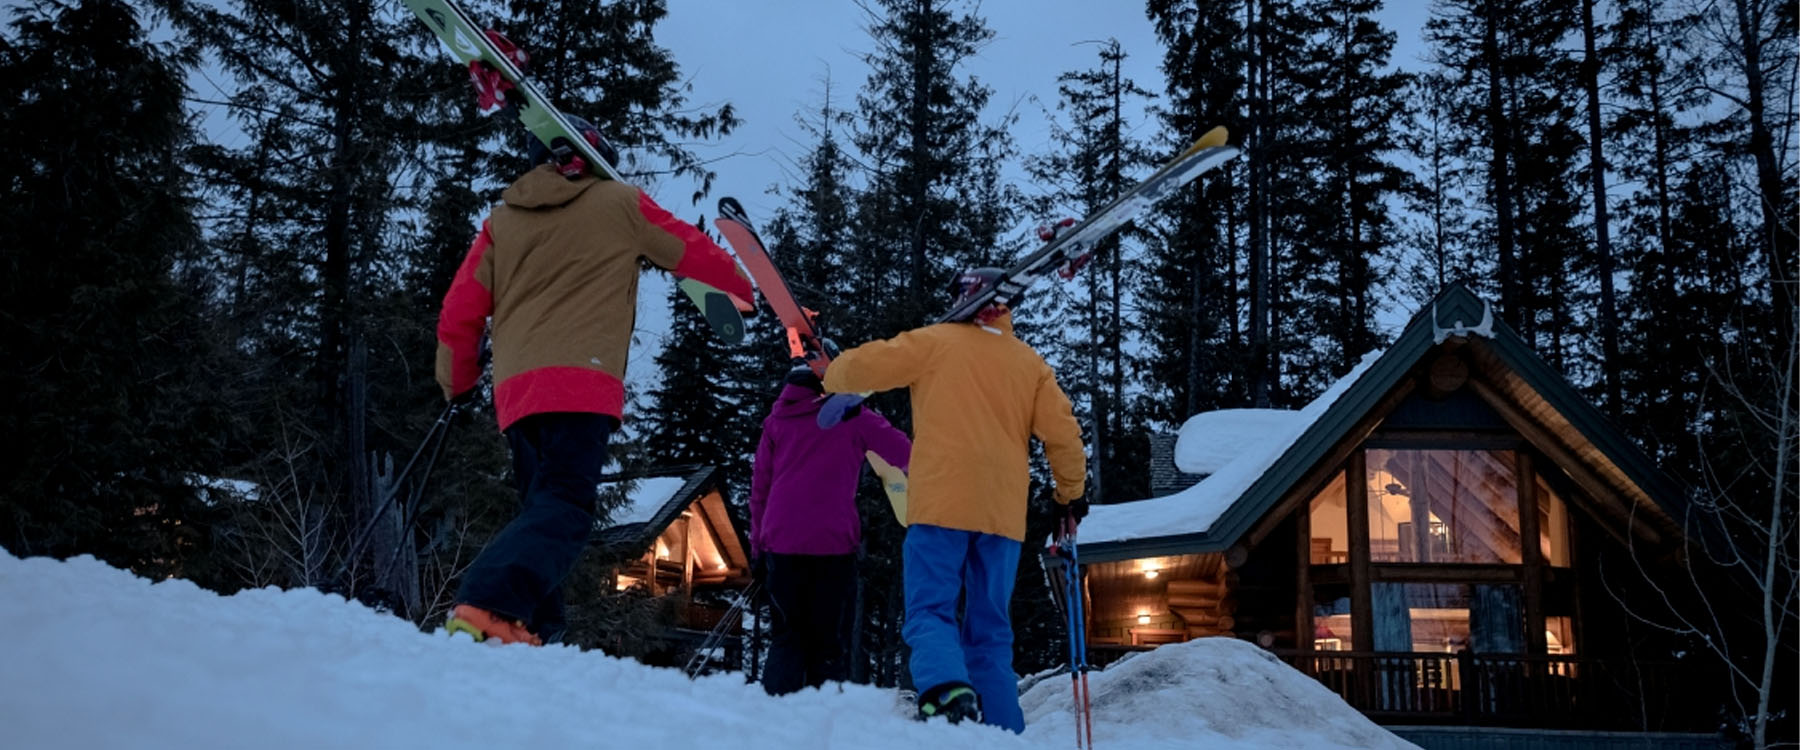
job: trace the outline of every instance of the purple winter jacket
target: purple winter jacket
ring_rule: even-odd
[[[854,497],[867,449],[903,471],[909,464],[911,445],[906,435],[866,407],[856,416],[828,430],[819,428],[816,421],[821,402],[817,393],[792,383],[784,387],[765,421],[754,461],[750,500],[752,553],[827,555],[853,554],[860,542],[861,524]]]

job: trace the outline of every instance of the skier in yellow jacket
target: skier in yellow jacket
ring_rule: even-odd
[[[910,388],[914,429],[904,560],[906,615],[903,637],[911,649],[910,669],[923,718],[974,719],[1022,733],[1024,725],[1013,670],[1009,603],[1025,533],[1029,486],[1029,446],[1032,435],[1043,441],[1055,483],[1055,500],[1076,517],[1084,514],[1085,455],[1070,403],[1043,358],[1013,335],[1010,309],[996,303],[979,310],[970,321],[935,324],[852,349],[833,360],[823,382],[829,392],[855,392]],[[960,273],[953,288],[960,302],[983,292],[999,280],[998,269],[980,268]],[[957,622],[958,595],[967,595],[963,621]]]

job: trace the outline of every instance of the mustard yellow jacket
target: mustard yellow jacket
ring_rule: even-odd
[[[985,327],[970,323],[939,323],[854,348],[834,359],[823,378],[827,391],[856,392],[910,388],[914,433],[909,474],[907,522],[1024,539],[1029,489],[1028,445],[1033,434],[1043,441],[1055,483],[1057,502],[1067,504],[1085,491],[1085,456],[1079,428],[1069,401],[1044,359],[1013,335],[1010,316],[1004,316]]]

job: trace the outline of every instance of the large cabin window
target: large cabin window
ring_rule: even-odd
[[[1346,482],[1344,472],[1340,471],[1312,500],[1310,506],[1310,563],[1314,565],[1348,564],[1350,548],[1347,517]]]
[[[1367,467],[1370,540],[1371,562],[1517,564],[1522,562],[1515,455],[1509,450],[1411,449],[1367,449]]]
[[[1428,653],[1521,653],[1525,651],[1521,590],[1516,584],[1375,583],[1371,587],[1374,620],[1373,644],[1376,651]]]

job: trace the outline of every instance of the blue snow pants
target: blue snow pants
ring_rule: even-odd
[[[905,621],[902,636],[911,650],[910,670],[914,686],[922,694],[947,683],[960,682],[972,685],[979,694],[984,722],[1022,733],[1024,724],[1012,662],[1013,634],[1008,613],[1022,544],[1006,537],[921,524],[909,526],[904,544]],[[965,597],[964,613],[959,624],[957,614],[959,594]]]
[[[521,500],[521,512],[494,537],[465,571],[455,599],[520,621],[546,642],[557,642],[566,629],[562,586],[586,545],[593,526],[597,487],[608,459],[607,442],[620,423],[612,416],[584,413],[542,413],[523,417],[504,431],[512,452],[514,473]]]

